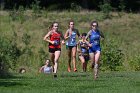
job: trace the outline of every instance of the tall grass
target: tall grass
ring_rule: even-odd
[[[111,13],[112,17],[109,19],[105,19],[103,18],[103,14],[99,12],[89,11],[82,11],[77,13],[75,12],[62,11],[64,12],[55,11],[51,12],[43,11],[42,12],[39,17],[33,18],[32,11],[30,10],[26,10],[23,15],[19,14],[24,18],[24,21],[18,20],[20,19],[13,20],[9,13],[10,12],[1,11],[0,20],[1,21],[0,28],[0,36],[3,37],[11,37],[13,36],[13,32],[17,33],[17,38],[16,42],[17,42],[19,48],[23,49],[27,46],[23,43],[22,38],[24,34],[28,34],[29,35],[31,40],[28,46],[28,48],[32,48],[32,53],[30,57],[29,58],[25,57],[22,56],[19,60],[19,67],[23,65],[23,66],[27,66],[24,63],[23,59],[26,59],[26,62],[29,64],[28,67],[30,71],[37,72],[37,71],[39,67],[43,62],[40,58],[40,56],[44,54],[40,54],[39,53],[40,49],[44,49],[42,50],[45,51],[44,56],[49,57],[48,54],[48,47],[47,42],[43,41],[43,39],[44,35],[48,32],[48,28],[52,22],[56,21],[60,23],[60,28],[59,30],[63,32],[63,35],[67,29],[69,20],[72,19],[75,21],[75,28],[79,29],[80,33],[87,32],[89,31],[90,27],[90,22],[96,19],[99,23],[100,28],[103,32],[105,35],[105,39],[106,41],[111,40],[115,40],[115,41],[119,46],[118,48],[122,50],[123,54],[125,55],[124,58],[125,60],[121,63],[123,63],[124,70],[130,70],[129,60],[131,60],[134,56],[139,55],[140,51],[139,49],[140,45],[140,38],[139,40],[140,34],[139,30],[140,28],[140,21],[137,19],[140,19],[140,18],[139,14],[125,13],[124,12],[122,17],[121,17],[116,13]],[[59,62],[59,71],[65,71],[67,68],[67,54],[66,50],[65,45],[62,45],[62,53]],[[81,66],[79,61],[77,57],[77,63],[79,72],[81,70]],[[4,14],[1,13],[5,12],[4,13]]]

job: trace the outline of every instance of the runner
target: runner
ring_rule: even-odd
[[[94,67],[94,78],[95,80],[98,76],[99,64],[99,60],[101,52],[100,41],[100,37],[104,38],[103,34],[98,30],[98,22],[97,21],[93,21],[91,24],[91,29],[88,33],[86,37],[86,39],[89,38],[89,51],[90,59],[92,63],[92,67]]]
[[[56,22],[55,22],[51,25],[50,30],[46,35],[45,34],[44,40],[48,42],[49,42],[49,51],[51,59],[51,60],[53,63],[53,67],[54,77],[57,77],[56,73],[57,73],[58,66],[58,62],[61,52],[61,42],[60,38],[62,38],[62,44],[66,43],[64,41],[64,36],[63,35],[58,29],[59,24]]]
[[[68,52],[68,72],[71,72],[71,58],[72,56],[73,67],[73,71],[76,72],[77,71],[76,64],[76,54],[77,50],[76,46],[77,48],[76,36],[80,37],[79,31],[78,30],[74,28],[74,21],[70,21],[69,23],[69,27],[66,32],[65,35],[65,39],[67,39],[66,48],[67,46]]]

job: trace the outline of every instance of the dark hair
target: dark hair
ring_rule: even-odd
[[[94,22],[95,24],[96,22],[98,28],[98,22],[96,21],[92,21],[90,25],[92,26]]]
[[[26,72],[26,69],[22,67],[22,68],[19,69],[19,73],[21,73],[21,74]],[[23,73],[23,71],[24,71],[24,72]]]
[[[50,59],[45,59],[47,60],[45,62],[48,60],[49,60],[50,63]]]
[[[49,61],[48,67],[49,66],[51,66],[51,60],[49,59],[46,59],[45,64],[47,60]]]
[[[86,36],[87,34],[86,33],[82,33],[82,36]]]
[[[70,25],[70,22],[75,22],[72,20],[70,20],[68,24]]]
[[[74,23],[74,21],[73,20],[69,20],[68,25],[69,23],[68,28],[71,26],[69,26],[71,21],[72,22]]]

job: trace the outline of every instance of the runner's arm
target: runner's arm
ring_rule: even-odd
[[[43,65],[39,70],[39,74],[40,73],[43,71],[44,67]]]
[[[78,29],[76,29],[78,37],[80,37],[80,33],[79,33]]]
[[[62,44],[66,43],[65,42],[64,40],[65,40],[64,36],[62,32],[60,32],[62,40]]]
[[[52,31],[49,31],[45,36],[43,40],[44,40],[52,44],[54,44],[54,41],[49,40],[48,36],[49,37],[51,35]]]
[[[85,40],[87,40],[91,33],[91,29],[87,34],[85,38],[87,39]]]
[[[81,53],[81,52],[80,48],[79,50],[80,42],[79,40],[77,43],[77,52],[80,53]]]
[[[67,30],[64,36],[65,40],[67,40],[70,36],[69,35],[69,31]]]

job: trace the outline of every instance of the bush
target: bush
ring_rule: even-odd
[[[9,13],[10,18],[11,16],[12,21],[19,21],[22,25],[26,20],[24,13],[25,11],[23,6],[20,6],[18,10],[15,9]]]
[[[116,68],[122,66],[123,59],[124,55],[123,57],[124,53],[123,55],[122,50],[119,49],[118,44],[115,43],[115,41],[111,40],[104,42],[102,46],[103,46],[102,50],[102,54],[101,63],[102,66],[101,70],[107,70],[116,71],[120,70]]]
[[[75,3],[71,3],[71,10],[76,12],[80,12],[81,10],[81,6],[80,6]]]
[[[42,66],[46,60],[47,59],[49,58],[47,58],[48,56],[48,55],[43,48],[42,46],[38,52],[40,64],[40,66]]]
[[[100,7],[100,8],[103,13],[103,14],[104,19],[110,18],[110,12],[112,11],[112,7],[108,1],[104,0],[102,5],[102,2],[99,7]]]
[[[0,53],[0,76],[2,76],[8,73],[9,69],[9,68],[14,69],[15,69],[17,62],[18,61],[16,61],[21,54],[21,52],[19,48],[17,47],[16,43],[12,43],[13,41],[9,39],[3,38],[1,36],[0,41],[0,48],[1,46]]]
[[[39,6],[40,2],[41,1],[35,0],[31,5],[31,6],[33,13],[32,13],[34,18],[36,18],[40,16],[39,14],[41,14],[41,7]]]
[[[138,55],[134,57],[129,61],[129,64],[132,70],[139,71],[140,71],[140,55]]]

